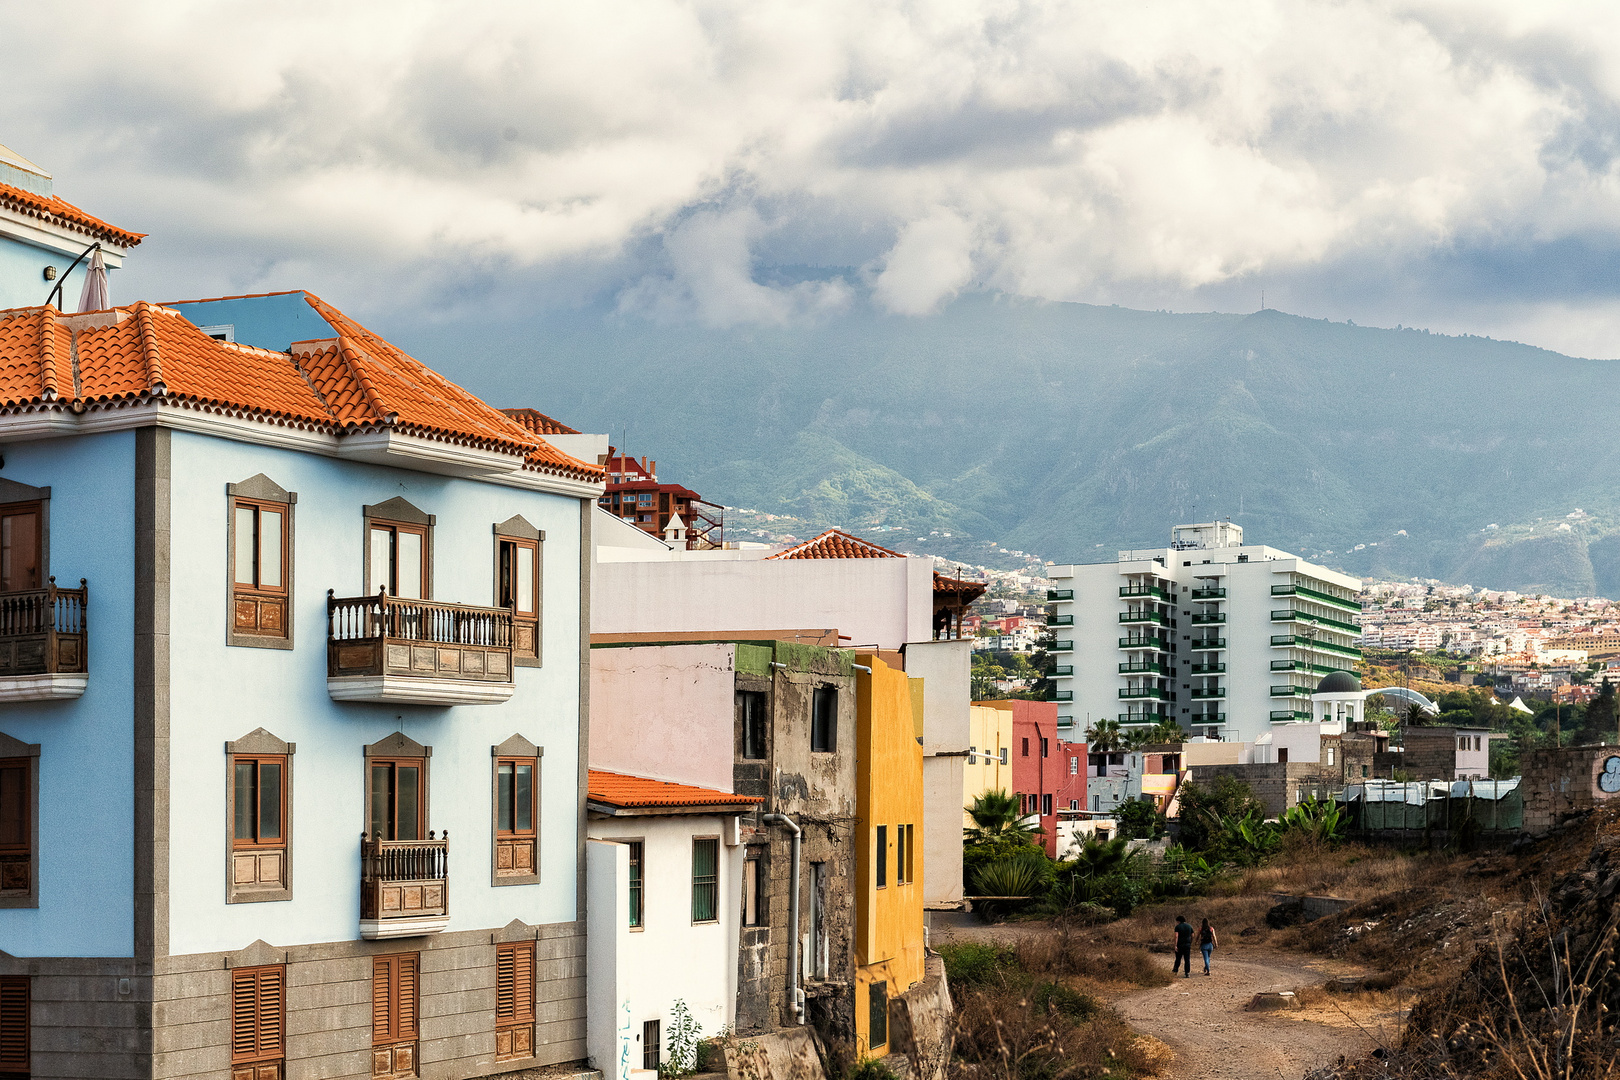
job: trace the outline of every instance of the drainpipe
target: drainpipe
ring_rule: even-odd
[[[804,996],[799,983],[799,913],[801,850],[802,830],[792,819],[782,813],[763,814],[761,821],[767,824],[781,825],[791,831],[791,868],[792,886],[789,917],[791,929],[788,946],[789,980],[790,995],[796,1023],[804,1024]]]

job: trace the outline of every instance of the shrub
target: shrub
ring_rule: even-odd
[[[952,987],[981,986],[1002,981],[1009,969],[1017,967],[1013,955],[988,944],[975,942],[941,944],[937,950],[944,963],[948,982]]]
[[[1021,897],[1026,898],[1035,896],[1041,891],[1042,881],[1041,869],[1033,860],[1022,858],[1006,858],[980,866],[974,874],[974,884],[979,896],[1000,898]]]

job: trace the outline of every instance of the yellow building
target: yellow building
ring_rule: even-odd
[[[923,696],[913,686],[922,683],[870,653],[861,653],[856,662],[871,669],[870,674],[857,671],[856,860],[856,915],[855,940],[857,1052],[867,1056],[882,1056],[888,1049],[887,1003],[921,980],[924,974],[923,839],[924,804],[922,775],[923,749],[916,738]]]
[[[1013,791],[1011,755],[1012,735],[1012,715],[1010,711],[982,706],[971,706],[970,711],[970,752],[964,767],[963,816],[965,828],[973,824],[965,809],[980,795],[988,791]]]

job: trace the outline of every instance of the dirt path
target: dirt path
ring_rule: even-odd
[[[1351,998],[1340,1001],[1336,995],[1323,1005],[1279,1012],[1247,1012],[1245,1007],[1257,993],[1318,986],[1333,976],[1352,973],[1349,969],[1287,954],[1238,949],[1217,954],[1209,977],[1203,975],[1197,958],[1192,978],[1177,977],[1169,986],[1130,993],[1113,1002],[1118,1013],[1138,1031],[1164,1041],[1177,1055],[1164,1075],[1169,1080],[1299,1080],[1308,1069],[1372,1049],[1376,1041],[1390,1042],[1394,1035],[1395,1017],[1377,1015]]]

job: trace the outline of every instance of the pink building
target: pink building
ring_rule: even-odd
[[[1071,800],[1082,810],[1086,804],[1086,744],[1069,742],[1058,735],[1056,703],[1013,699],[998,699],[974,704],[1011,712],[1013,726],[1011,753],[1013,790],[1020,798],[1026,816],[1037,817],[1043,832],[1041,842],[1048,855],[1055,857],[1057,844],[1057,811],[1069,809]]]

